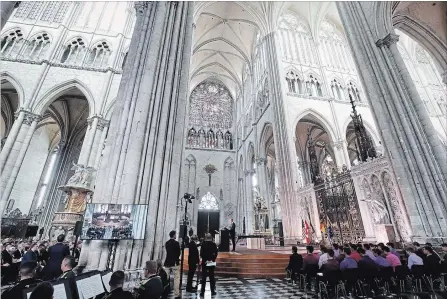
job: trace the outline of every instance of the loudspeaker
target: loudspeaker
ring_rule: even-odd
[[[283,247],[284,247],[284,240],[283,225],[281,220],[280,222],[278,222],[279,238],[280,242],[280,246]]]
[[[36,226],[28,226],[25,233],[25,238],[31,237],[35,237],[37,235],[38,229],[40,227]]]
[[[186,230],[187,228],[188,227],[184,225],[180,225],[179,237],[182,238],[185,236],[187,236]]]
[[[82,221],[77,221],[75,225],[74,232],[72,233],[76,236],[80,236],[82,232]]]

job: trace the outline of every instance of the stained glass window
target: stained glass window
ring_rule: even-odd
[[[233,100],[229,92],[225,86],[219,82],[207,81],[198,85],[193,91],[191,95],[190,106],[190,123],[191,127],[211,129],[215,130],[219,129],[224,130],[231,128],[233,120]]]
[[[216,197],[209,192],[207,192],[202,198],[198,208],[200,210],[219,210],[218,202],[217,201]]]
[[[219,82],[215,81],[205,81],[198,85],[192,92],[190,102],[190,115],[189,120],[190,128],[187,137],[188,146],[193,147],[225,149],[233,149],[233,145],[232,134],[228,131],[232,127],[233,117],[233,100],[229,92],[225,86]]]

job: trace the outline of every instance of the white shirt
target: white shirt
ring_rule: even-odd
[[[319,268],[321,268],[323,264],[327,263],[328,259],[329,258],[328,253],[326,253],[322,254],[319,258],[319,263],[318,261]]]

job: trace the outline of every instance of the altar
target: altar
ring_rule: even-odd
[[[265,239],[260,237],[261,238],[247,238],[247,248],[250,249],[265,249]]]

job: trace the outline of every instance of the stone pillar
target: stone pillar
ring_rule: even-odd
[[[86,165],[88,164],[94,141],[99,117],[95,115],[87,120],[88,125],[88,129],[87,129],[82,147],[78,160],[78,164],[82,165]]]
[[[94,163],[92,164],[95,169],[99,169],[98,168],[100,164],[102,153],[104,148],[105,142],[107,136],[109,124],[109,120],[101,119],[98,123],[97,128],[97,132],[95,138],[96,136],[100,137],[95,139],[94,145],[96,145],[95,152],[94,156],[92,153],[91,158],[95,157],[94,158]],[[90,166],[90,162],[89,160],[89,164]]]
[[[144,241],[120,241],[116,252],[115,269],[126,269],[140,267],[145,260],[162,258],[165,251],[163,245],[169,237],[168,232],[176,228],[176,207],[179,196],[179,183],[181,170],[183,142],[184,138],[183,133],[187,100],[193,29],[193,2],[136,2],[137,19],[111,122],[104,153],[104,161],[99,168],[93,202],[132,204],[147,204],[148,212]],[[93,241],[83,249],[80,260],[80,266],[88,269],[105,269],[107,260],[107,242]]]
[[[1,26],[0,30],[1,30],[5,27],[4,26],[8,20],[12,13],[17,3],[17,1],[2,1],[0,5],[1,17]]]
[[[3,210],[10,195],[16,179],[21,167],[33,135],[41,116],[32,113],[27,111],[23,111],[24,115],[22,123],[13,148],[5,164],[1,177],[1,183],[2,195],[0,203],[0,213],[3,213]]]
[[[246,221],[246,231],[247,235],[252,233],[254,230],[255,225],[254,222],[254,206],[253,191],[252,176],[254,172],[254,170],[247,170],[244,172],[245,176],[245,192],[246,190],[245,197],[245,216],[244,214]]]
[[[265,39],[266,45],[267,67],[269,79],[269,88],[271,97],[270,102],[272,106],[275,126],[274,129],[275,149],[275,153],[277,157],[277,166],[279,170],[280,196],[284,233],[286,239],[290,237],[292,223],[291,218],[298,216],[290,214],[292,202],[297,201],[297,184],[295,183],[296,173],[296,168],[293,162],[295,155],[295,150],[294,146],[289,144],[292,140],[288,135],[288,125],[286,118],[283,95],[281,88],[281,73],[279,69],[279,63],[275,33],[272,32],[266,35]],[[301,235],[296,238],[301,239]],[[298,231],[301,232],[301,226]]]
[[[8,135],[5,143],[1,151],[0,158],[0,172],[3,173],[4,167],[8,157],[14,145],[22,125],[26,112],[25,110],[21,109],[15,113],[17,117],[13,124],[11,130]]]
[[[423,239],[447,235],[447,225],[445,221],[447,210],[447,187],[446,182],[447,164],[445,152],[426,111],[399,53],[396,46],[397,36],[391,32],[393,28],[386,28],[387,22],[377,22],[377,18],[381,17],[380,3],[370,2],[338,2],[337,6],[356,64],[362,67],[358,69],[366,89],[375,120],[379,128],[396,175],[401,193],[404,199],[415,236]],[[439,221],[430,221],[435,218]]]

